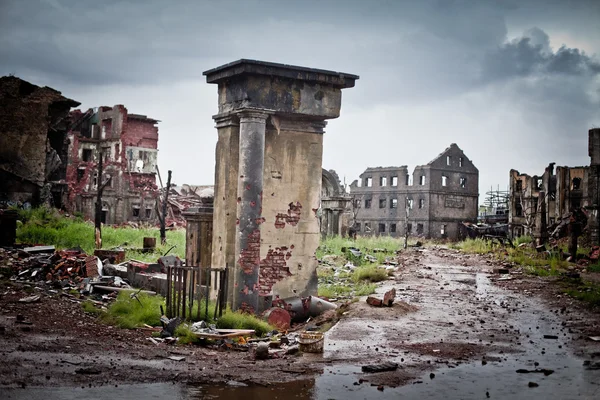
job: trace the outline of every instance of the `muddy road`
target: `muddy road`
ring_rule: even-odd
[[[560,294],[559,286],[542,279],[523,275],[516,271],[502,275],[495,273],[500,266],[491,258],[464,254],[441,248],[410,249],[401,255],[398,272],[378,287],[379,295],[393,287],[398,292],[393,308],[373,308],[361,300],[351,305],[340,320],[327,334],[324,355],[307,354],[255,362],[251,354],[197,347],[154,345],[146,339],[150,334],[143,331],[126,331],[101,325],[66,298],[45,296],[40,303],[22,304],[15,301],[24,294],[17,287],[2,287],[0,301],[2,312],[0,319],[3,362],[0,366],[0,398],[28,399],[45,398],[146,398],[179,399],[197,398],[326,399],[402,398],[445,399],[538,399],[600,399],[600,343],[589,340],[589,336],[600,336],[600,315]],[[398,363],[398,369],[389,372],[363,373],[360,366],[385,363]],[[25,327],[15,323],[16,314],[24,315],[32,324]],[[173,355],[186,356],[181,362],[168,359]]]

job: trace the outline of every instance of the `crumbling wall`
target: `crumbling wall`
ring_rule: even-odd
[[[57,91],[48,87],[40,87],[15,77],[0,77],[0,200],[37,203],[44,202],[61,207],[63,191],[62,185],[66,172],[65,146],[66,142],[66,123],[70,108],[79,105],[79,103],[64,97]]]

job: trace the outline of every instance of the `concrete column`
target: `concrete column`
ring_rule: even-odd
[[[236,226],[235,255],[236,263],[234,283],[234,308],[253,313],[257,310],[259,297],[260,249],[261,245],[260,225],[262,221],[263,178],[266,124],[266,120],[270,114],[269,110],[253,109],[246,109],[238,112],[240,123],[239,148],[239,160],[237,198],[238,208]]]

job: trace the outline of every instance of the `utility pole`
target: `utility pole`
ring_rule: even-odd
[[[96,249],[100,249],[102,246],[102,237],[101,233],[102,217],[102,197],[104,188],[111,182],[112,177],[110,175],[105,182],[102,182],[103,176],[103,158],[104,156],[102,150],[99,153],[99,159],[97,175],[97,196],[95,206],[95,241]]]
[[[172,171],[169,169],[168,174],[167,183],[165,197],[164,195],[164,200],[162,206],[162,218],[160,218],[160,233],[161,243],[164,244],[166,243],[166,223],[167,205],[170,188]]]

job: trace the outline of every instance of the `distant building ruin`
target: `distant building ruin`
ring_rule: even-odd
[[[65,205],[67,194],[66,172],[67,174],[69,112],[71,108],[79,105],[80,103],[62,96],[60,92],[48,87],[40,87],[13,76],[0,77],[0,201],[14,203],[29,203],[33,205],[46,204],[60,208]]]
[[[251,60],[241,60],[204,72],[208,82],[218,84],[218,114],[214,116],[218,133],[216,156],[212,268],[230,267],[229,301],[233,308],[255,313],[270,307],[273,299],[317,294],[317,261],[314,255],[321,237],[317,213],[320,206],[322,171],[323,136],[327,119],[338,118],[340,111],[342,89],[353,87],[358,76],[343,73]]]
[[[359,235],[387,235],[400,238],[406,234],[428,238],[447,238],[453,240],[460,239],[462,222],[476,222],[478,214],[478,184],[479,172],[472,162],[454,142],[437,157],[429,163],[415,168],[412,175],[409,174],[407,166],[367,168],[350,186],[350,193],[353,197],[354,229]]]
[[[509,223],[512,236],[530,235],[539,242],[544,242],[550,233],[551,227],[556,225],[570,214],[579,209],[585,210],[588,215],[588,230],[589,236],[593,243],[598,243],[598,196],[600,176],[599,172],[600,164],[600,129],[596,128],[589,130],[589,145],[588,152],[591,159],[591,165],[574,167],[562,166],[555,167],[555,163],[550,163],[540,175],[528,175],[512,169],[509,175]]]
[[[158,121],[144,115],[132,114],[121,104],[113,107],[101,107],[83,112],[76,110],[71,113],[73,124],[69,133],[69,161],[67,169],[67,180],[69,188],[69,196],[68,205],[70,210],[83,213],[86,218],[93,219],[98,185],[111,178],[104,190],[102,198],[102,224],[119,224],[131,221],[155,223],[157,215],[157,199],[159,194],[156,182],[158,145]],[[103,177],[98,177],[98,162],[101,154],[103,158]]]
[[[349,217],[348,209],[351,202],[352,198],[345,190],[340,181],[338,176],[334,170],[327,170],[323,169],[322,174],[320,215],[319,215],[321,231],[322,236],[344,236],[348,233]]]

